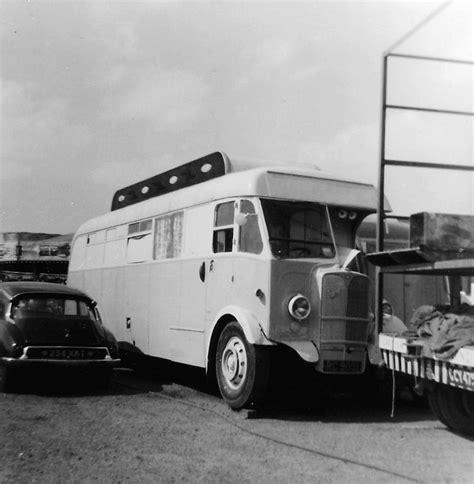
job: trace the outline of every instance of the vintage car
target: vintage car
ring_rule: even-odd
[[[103,326],[96,303],[81,291],[63,285],[40,282],[2,282],[0,286],[0,392],[8,392],[17,385],[19,376],[30,372],[63,369],[89,375],[95,383],[106,384],[110,379],[113,367],[119,363],[117,342],[111,332]]]

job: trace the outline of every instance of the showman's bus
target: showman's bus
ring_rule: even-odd
[[[112,199],[112,211],[82,224],[73,239],[67,284],[86,290],[99,304],[123,351],[132,351],[202,368],[216,377],[222,397],[234,410],[262,402],[268,381],[270,353],[276,346],[287,345],[319,372],[329,374],[359,374],[364,373],[371,320],[369,313],[369,278],[354,269],[356,229],[366,216],[376,211],[376,191],[372,185],[342,179],[307,166],[273,164],[261,165],[230,159],[224,153],[216,152],[117,191]]]

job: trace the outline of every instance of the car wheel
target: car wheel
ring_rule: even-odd
[[[12,369],[5,366],[0,366],[0,392],[3,393],[8,393],[12,391],[13,387],[13,380]]]
[[[267,348],[250,344],[246,339],[242,329],[235,320],[226,325],[219,337],[215,363],[217,380],[221,395],[228,405],[235,410],[250,406],[258,406],[262,403],[268,383],[269,371],[269,354]]]

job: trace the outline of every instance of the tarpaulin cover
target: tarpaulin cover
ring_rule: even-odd
[[[465,346],[474,345],[474,308],[469,306],[462,305],[459,309],[443,309],[428,305],[423,305],[416,310],[411,320],[411,328],[416,330],[417,335],[425,339],[425,349],[433,355],[441,359],[449,359],[455,356],[458,350]]]

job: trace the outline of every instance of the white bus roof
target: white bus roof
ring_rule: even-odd
[[[354,209],[370,213],[377,211],[377,193],[373,185],[348,180],[311,168],[293,167],[285,167],[277,165],[235,172],[147,200],[105,214],[85,222],[76,233],[89,233],[109,227],[112,227],[221,199],[236,197],[259,197],[313,202]],[[386,199],[385,208],[390,210]]]

